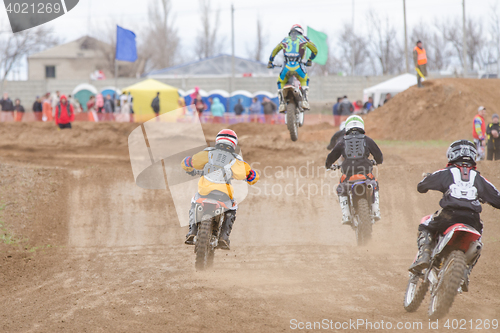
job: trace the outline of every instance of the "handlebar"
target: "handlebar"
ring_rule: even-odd
[[[281,68],[285,65],[281,64],[283,65],[274,64],[273,62],[272,67],[273,68],[277,67]],[[305,62],[301,62],[305,65],[303,66],[310,67],[313,65],[307,65],[307,63]]]
[[[199,175],[203,176],[204,173],[203,170],[198,170],[194,169],[190,172],[185,172],[188,174],[192,176],[196,176]]]

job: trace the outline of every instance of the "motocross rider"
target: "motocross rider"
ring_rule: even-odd
[[[222,200],[226,206],[231,208],[224,213],[225,215],[218,244],[218,248],[230,250],[230,242],[229,238],[236,215],[236,211],[238,207],[233,197],[234,191],[229,179],[246,180],[249,185],[255,184],[259,179],[258,173],[249,166],[235,151],[238,141],[236,133],[229,129],[223,129],[217,134],[215,142],[215,147],[209,147],[194,155],[184,158],[181,164],[183,169],[190,175],[196,175],[196,170],[203,170],[203,174],[198,183],[198,192],[191,201],[191,208],[189,212],[189,232],[186,236],[185,244],[194,245],[194,238],[199,230],[195,220],[195,202],[201,197],[206,197],[210,195],[217,195],[226,200]]]
[[[302,87],[304,95],[301,107],[307,110],[309,109],[308,96],[308,88],[309,79],[303,62],[302,61],[305,55],[307,47],[311,51],[311,55],[305,64],[305,66],[312,66],[312,61],[316,56],[318,52],[317,47],[304,34],[303,28],[300,25],[296,24],[292,26],[288,37],[284,38],[273,50],[268,63],[268,68],[274,68],[273,62],[276,55],[282,50],[284,51],[285,62],[282,70],[278,78],[278,92],[280,104],[279,107],[279,112],[285,112],[286,108],[282,92],[282,88],[287,82],[290,74],[296,73]]]
[[[370,153],[378,164],[382,164],[383,160],[383,155],[379,147],[372,139],[365,135],[364,122],[360,116],[354,115],[347,118],[345,124],[345,135],[338,140],[335,146],[326,159],[326,168],[329,168],[341,157],[345,158],[341,165],[342,176],[337,190],[342,213],[342,224],[351,224],[352,220],[348,202],[347,190],[345,185],[353,175],[360,174],[366,176],[367,178],[376,182],[372,207],[372,212],[374,220],[380,220],[379,198],[379,188],[378,183],[372,173],[373,165],[369,159]]]
[[[424,178],[418,185],[417,190],[421,193],[427,193],[430,189],[442,192],[443,196],[440,202],[441,210],[428,217],[419,225],[418,246],[418,256],[414,263],[410,266],[409,270],[416,274],[429,267],[435,235],[442,233],[451,226],[458,223],[462,223],[470,226],[482,233],[483,225],[480,219],[482,208],[479,199],[500,210],[500,192],[487,180],[476,171],[476,163],[477,151],[475,145],[467,140],[457,140],[451,144],[447,151],[448,164],[446,168],[437,171]],[[470,266],[462,291],[468,291],[468,276],[473,265]]]

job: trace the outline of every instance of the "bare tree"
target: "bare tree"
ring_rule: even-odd
[[[147,31],[145,35],[145,42],[141,44],[140,49],[142,57],[146,60],[146,70],[170,67],[176,64],[176,60],[179,52],[179,43],[180,39],[177,30],[174,25],[174,19],[171,18],[172,6],[171,0],[151,0],[149,9],[148,18],[149,23]]]
[[[59,39],[53,35],[52,29],[43,26],[37,28],[25,30],[14,34],[14,33],[8,35],[7,37],[0,40],[0,53],[1,57],[0,62],[2,85],[7,76],[13,69],[19,65],[20,61],[24,60],[28,55],[28,54],[40,51],[48,47],[51,47],[59,43]]]
[[[220,9],[215,10],[215,14],[212,20],[211,15],[212,9],[211,0],[199,0],[200,12],[200,20],[202,24],[202,29],[199,33],[196,39],[196,45],[195,49],[197,58],[201,59],[213,56],[221,51],[223,42],[218,33],[220,12]]]
[[[343,59],[344,68],[348,69],[351,75],[362,75],[365,69],[364,66],[369,56],[367,41],[359,35],[355,34],[351,25],[346,23],[342,28],[338,43],[341,54],[341,59]]]
[[[497,75],[500,76],[500,16],[497,9],[497,3],[490,7],[490,11],[491,15],[490,20],[490,32],[492,39],[492,45],[496,51],[496,55],[495,60],[497,68]]]
[[[482,69],[485,61],[482,58],[481,52],[486,44],[486,40],[483,34],[483,25],[481,20],[476,20],[471,18],[467,21],[466,28],[466,33],[467,53],[468,59],[471,65],[471,68],[474,68],[474,64],[477,64],[479,69]]]
[[[264,35],[264,30],[262,24],[262,22],[260,16],[257,19],[257,37],[255,45],[253,48],[247,50],[250,58],[255,60],[257,61],[261,61],[262,59],[262,54],[266,45],[268,40],[267,36]]]
[[[401,72],[403,67],[404,50],[398,42],[397,37],[397,31],[394,26],[391,25],[388,16],[383,21],[374,11],[370,11],[367,18],[369,29],[370,48],[373,54],[378,59],[383,75],[388,74]]]
[[[486,42],[485,38],[483,35],[483,27],[481,21],[469,18],[466,23],[467,60],[469,68],[473,68],[476,63],[480,69],[483,65],[481,59],[481,52]],[[462,22],[459,18],[451,21],[443,21],[439,24],[436,25],[441,32],[443,39],[452,45],[455,55],[459,60],[463,67],[462,48]]]
[[[309,74],[318,75],[336,75],[344,70],[344,65],[340,59],[335,56],[332,52],[329,52],[327,61],[326,61],[325,65],[320,65],[314,62],[313,65],[308,71]]]

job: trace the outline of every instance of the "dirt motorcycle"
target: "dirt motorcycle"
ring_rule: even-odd
[[[430,302],[428,310],[428,315],[431,320],[439,319],[445,316],[451,307],[457,293],[461,293],[468,290],[468,280],[471,269],[478,260],[483,245],[481,242],[481,234],[476,230],[470,226],[458,223],[448,228],[443,234],[438,236],[435,247],[432,253],[431,260],[429,267],[420,274],[409,273],[409,280],[404,300],[404,309],[409,312],[414,312],[418,309],[430,286]],[[427,216],[422,219],[422,222],[431,217]]]
[[[218,246],[218,242],[225,216],[224,212],[231,208],[226,206],[225,202],[230,201],[230,197],[225,193],[218,191],[213,191],[206,196],[202,196],[196,200],[195,207],[195,221],[198,227],[198,231],[194,241],[195,246],[194,251],[196,255],[195,266],[196,270],[203,270],[212,266],[214,260],[215,250]],[[203,171],[198,170],[191,175],[203,175]]]
[[[362,174],[355,174],[349,178],[349,180],[340,184],[348,194],[348,203],[352,219],[351,226],[355,232],[357,244],[359,246],[366,245],[371,238],[372,232],[372,225],[375,223],[372,211],[372,206],[374,198],[374,191],[377,185],[376,181],[368,178]],[[331,170],[336,170],[342,167],[339,165],[332,165]],[[372,160],[371,163],[376,166],[376,162]]]
[[[305,111],[302,107],[302,102],[304,99],[304,92],[299,80],[298,80],[293,72],[289,72],[289,77],[287,82],[282,89],[282,93],[284,102],[286,106],[286,113],[285,122],[290,133],[291,141],[298,141],[298,127],[302,127],[304,123],[304,111]],[[275,67],[282,67],[284,66],[278,65],[272,65]]]

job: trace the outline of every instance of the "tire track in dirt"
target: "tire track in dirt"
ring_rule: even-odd
[[[139,189],[134,183],[130,169],[125,165],[81,157],[68,178],[71,191],[67,198],[69,210],[68,245],[47,254],[58,261],[40,269],[36,277],[21,277],[1,293],[0,301],[5,305],[0,326],[5,331],[14,332],[83,331],[100,332],[118,331],[137,332],[177,331],[265,332],[290,331],[290,320],[307,321],[365,319],[376,321],[414,321],[427,323],[427,299],[417,313],[409,314],[404,311],[402,301],[408,275],[407,269],[416,252],[416,228],[421,217],[438,208],[439,194],[420,195],[415,191],[422,172],[435,170],[443,165],[445,147],[392,145],[381,146],[388,157],[380,170],[382,220],[374,225],[373,241],[366,247],[356,247],[353,230],[340,224],[340,211],[334,190],[339,178],[315,174],[298,180],[292,176],[276,177],[275,170],[249,191],[249,195],[240,207],[231,238],[232,251],[216,251],[214,269],[204,272],[195,272],[193,248],[182,244],[188,228],[180,228],[168,191]],[[500,318],[500,292],[496,284],[499,269],[492,264],[500,254],[500,227],[495,223],[499,213],[485,206],[485,250],[471,277],[471,292],[457,297],[448,318],[473,319]],[[275,158],[287,152],[289,143],[284,142],[276,152],[257,147],[247,141],[244,156],[260,156],[261,165],[302,167],[310,160],[321,166],[327,153],[322,144],[315,144],[305,153],[283,161]],[[331,185],[324,195],[300,191],[290,195],[272,193],[272,186],[284,188],[289,184],[295,189],[302,184],[311,184],[319,188],[327,183]],[[500,166],[484,162],[479,169],[498,185]],[[261,145],[266,141],[264,133],[255,143]],[[265,195],[266,186],[271,192]]]

